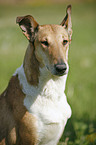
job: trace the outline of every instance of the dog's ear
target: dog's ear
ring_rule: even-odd
[[[28,15],[27,16],[17,17],[16,19],[16,23],[19,24],[20,28],[22,29],[23,33],[31,43],[32,42],[34,41],[35,33],[38,29],[39,24],[38,24],[32,16]]]
[[[61,23],[62,27],[63,25],[65,29],[67,29],[69,37],[70,42],[71,40],[72,33],[72,29],[71,16],[71,5],[68,5],[66,11],[66,15],[62,22]]]

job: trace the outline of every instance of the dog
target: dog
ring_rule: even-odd
[[[65,93],[64,93],[67,76],[69,67],[68,66],[68,53],[69,45],[71,41],[72,30],[71,17],[71,5],[67,5],[66,15],[60,25],[51,24],[49,25],[39,25],[33,17],[29,15],[20,17],[17,17],[16,22],[20,27],[23,33],[26,37],[28,39],[29,43],[24,59],[23,63],[20,68],[18,68],[11,78],[9,82],[8,86],[5,91],[1,94],[0,99],[0,145],[55,145],[58,143],[68,119],[71,117],[71,109],[68,103],[67,104],[67,99]]]

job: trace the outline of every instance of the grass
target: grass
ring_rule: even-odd
[[[68,97],[68,101],[71,106],[73,114],[71,118],[68,122],[63,135],[60,141],[59,145],[95,145],[96,143],[96,86],[96,31],[96,3],[91,3],[85,2],[87,3],[72,3],[72,13],[73,31],[72,44],[70,45],[69,56],[69,61],[70,69],[66,87],[66,93]],[[20,29],[15,23],[16,16],[30,14],[32,14],[40,24],[52,23],[59,24],[62,20],[65,14],[65,9],[68,4],[58,4],[60,5],[54,4],[56,5],[35,6],[29,5],[31,6],[8,6],[0,5],[0,93],[5,89],[11,76],[15,72],[16,68],[20,66],[22,62],[28,42],[22,34]]]

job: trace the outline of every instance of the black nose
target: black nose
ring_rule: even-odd
[[[63,75],[67,69],[67,67],[65,63],[61,63],[63,64],[56,64],[55,67],[56,71],[58,75]]]

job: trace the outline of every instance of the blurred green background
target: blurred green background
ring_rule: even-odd
[[[42,1],[36,0],[9,0],[3,1],[5,0],[0,0],[0,93],[5,89],[7,85],[10,78],[17,68],[22,64],[24,56],[28,43],[28,42],[15,22],[17,16],[20,16],[30,14],[36,19],[39,24],[60,24],[65,15],[66,8],[68,4],[72,4],[72,15],[73,31],[72,42],[70,46],[69,55],[69,62],[70,68],[66,88],[66,93],[68,97],[68,101],[71,106],[72,110],[72,116],[69,120],[66,127],[63,135],[60,141],[59,145],[96,145],[96,0],[76,0],[78,1],[73,0],[67,1],[69,0],[40,0]]]

